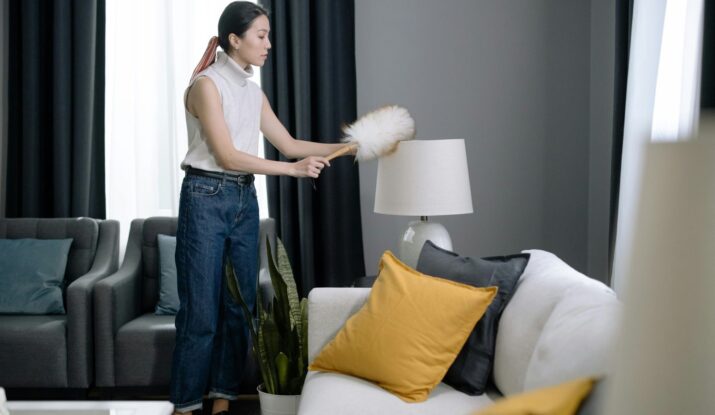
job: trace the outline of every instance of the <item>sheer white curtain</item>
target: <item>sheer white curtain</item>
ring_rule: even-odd
[[[634,228],[641,187],[645,144],[654,140],[665,140],[674,141],[687,139],[695,135],[698,121],[700,69],[702,34],[703,0],[635,0],[634,4],[627,90],[617,230],[612,281],[613,288],[622,298],[627,287],[628,278],[626,274],[634,240]]]
[[[184,110],[182,100],[185,87],[211,36],[216,35],[219,15],[230,0],[108,0],[106,7],[106,140],[105,145],[107,217],[120,220],[122,257],[132,219],[154,216],[176,216],[178,212],[179,193],[183,172],[179,167],[188,147]],[[264,176],[257,176],[256,183],[262,217],[268,215]],[[260,84],[260,71],[255,67],[254,81]],[[263,154],[261,138],[258,154]]]

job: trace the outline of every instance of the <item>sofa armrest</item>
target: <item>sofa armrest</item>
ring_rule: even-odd
[[[93,310],[93,289],[96,283],[116,271],[118,265],[119,239],[119,222],[115,220],[99,221],[99,233],[96,252],[92,266],[88,273],[78,278],[69,285],[67,289],[68,358],[68,375],[69,387],[86,388],[92,383],[94,375]]]
[[[125,324],[141,314],[141,242],[144,219],[136,219],[132,221],[124,260],[119,270],[115,273],[97,283],[94,292],[95,317],[96,361],[96,380],[97,386],[104,387],[114,386],[115,373],[114,362],[114,344],[117,331]]]
[[[370,288],[315,288],[310,291],[308,298],[308,339],[309,361],[312,361],[327,343],[332,340],[348,319],[362,307],[369,295]]]

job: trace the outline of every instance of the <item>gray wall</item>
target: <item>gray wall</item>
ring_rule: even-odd
[[[586,272],[587,253],[588,201],[589,88],[589,55],[590,1],[552,0],[544,2],[546,9],[545,56],[547,57],[545,82],[547,86],[544,104],[546,111],[545,117],[544,184],[543,248],[553,252],[580,271]]]
[[[589,253],[590,152],[591,106],[591,1],[545,0],[448,0],[437,2],[430,0],[356,0],[356,41],[358,108],[360,114],[385,104],[399,104],[409,109],[417,123],[417,139],[466,138],[473,201],[476,209],[474,214],[432,218],[446,225],[452,237],[455,251],[480,256],[511,253],[530,248],[548,249],[581,271],[587,272]],[[360,170],[363,231],[366,268],[369,274],[375,274],[380,254],[386,249],[397,250],[397,243],[410,218],[375,214],[373,208],[377,161],[361,164]]]

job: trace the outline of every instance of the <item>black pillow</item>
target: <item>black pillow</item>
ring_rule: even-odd
[[[461,256],[456,253],[438,247],[428,240],[422,248],[418,261],[417,270],[424,274],[435,276],[478,287],[498,286],[498,293],[468,338],[465,344],[445,376],[443,382],[469,395],[479,395],[484,393],[492,371],[498,323],[504,309],[515,291],[517,282],[527,265],[530,255],[523,254],[475,259]]]

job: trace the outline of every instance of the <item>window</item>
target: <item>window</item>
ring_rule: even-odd
[[[184,173],[179,166],[186,153],[188,145],[182,95],[193,69],[202,55],[211,36],[216,35],[219,16],[230,0],[108,0],[106,6],[106,139],[105,146],[107,217],[118,219],[121,224],[121,246],[125,247],[131,219],[155,216],[177,216],[180,187]],[[268,216],[265,176],[257,175],[256,181],[261,217]],[[260,69],[255,67],[253,81],[260,85]],[[259,155],[263,154],[263,137],[259,141]]]
[[[672,141],[691,138],[696,132],[700,102],[699,92],[700,88],[700,57],[702,40],[701,36],[703,24],[703,0],[670,0],[666,3],[655,92],[652,122],[652,139],[658,141]]]

